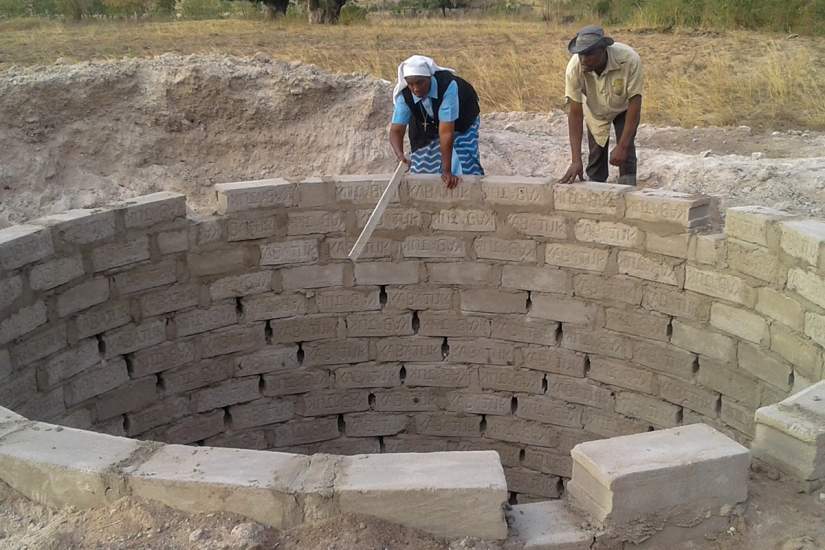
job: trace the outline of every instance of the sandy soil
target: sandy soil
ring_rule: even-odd
[[[472,539],[440,540],[425,533],[372,518],[347,515],[330,521],[279,532],[233,514],[185,514],[156,503],[137,499],[122,499],[108,506],[85,510],[66,508],[56,509],[32,502],[0,481],[0,550],[37,550],[104,549],[113,550],[151,549],[164,550],[180,549],[217,550],[222,549],[273,550],[518,550],[522,545],[516,540],[499,543]],[[757,469],[751,476],[749,504],[744,515],[736,520],[728,531],[716,539],[688,548],[695,550],[821,550],[825,547],[825,493],[798,494],[791,484],[777,479],[776,473]]]
[[[389,83],[366,76],[329,74],[311,66],[277,61],[260,54],[251,58],[165,55],[151,59],[6,69],[0,73],[0,228],[48,213],[99,204],[164,189],[186,192],[195,206],[210,209],[213,183],[263,178],[388,171],[395,165],[385,138],[391,108]],[[639,131],[640,185],[706,193],[720,197],[723,205],[763,204],[819,215],[825,211],[825,134],[796,131],[757,133],[747,128],[656,128],[645,125]],[[491,113],[483,116],[480,148],[487,173],[554,176],[564,173],[569,157],[565,114],[557,113]]]

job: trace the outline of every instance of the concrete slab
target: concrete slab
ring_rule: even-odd
[[[6,408],[0,407],[0,438],[8,434],[23,428],[28,420],[24,417]]]
[[[589,516],[597,527],[621,529],[634,523],[634,537],[641,534],[635,527],[645,531],[644,523],[654,530],[676,518],[699,518],[746,500],[750,453],[746,448],[704,423],[688,426],[588,442],[577,445],[571,452],[574,461],[572,478],[567,487],[572,504]]]
[[[469,536],[487,539],[502,539],[507,536],[507,530],[502,507],[507,498],[507,488],[503,470],[496,452],[491,451],[410,453],[344,457],[335,484],[335,497],[341,512],[366,514],[393,522],[421,529],[441,537],[458,537]]]
[[[807,388],[774,405],[758,409],[756,413],[756,432],[752,447],[754,456],[775,466],[785,473],[808,484],[812,489],[825,482],[825,380]]]
[[[31,499],[54,506],[72,505],[78,507],[89,507],[102,504],[124,495],[122,481],[115,472],[117,465],[130,458],[144,444],[133,440],[42,423],[31,423],[21,430],[8,434],[0,439],[0,479]]]
[[[507,514],[511,535],[524,543],[523,550],[590,550],[594,537],[593,531],[581,527],[585,522],[583,518],[575,514],[567,508],[565,502],[560,499],[513,506]]]
[[[211,512],[224,511],[236,513],[277,528],[288,527],[302,522],[301,507],[293,489],[297,480],[309,465],[309,457],[285,453],[208,447],[194,447],[179,445],[165,445],[144,462],[124,470],[133,495],[161,502],[173,508],[189,512]]]

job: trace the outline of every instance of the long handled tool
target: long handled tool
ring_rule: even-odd
[[[372,212],[364,228],[349,253],[348,257],[354,262],[359,258],[375,229],[379,223],[387,206],[396,192],[404,172],[405,164],[400,161],[388,184],[384,190],[376,206]]]

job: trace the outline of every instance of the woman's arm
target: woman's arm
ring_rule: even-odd
[[[407,126],[406,124],[398,124],[392,123],[390,130],[390,144],[394,153],[399,161],[403,162],[409,166],[410,162],[404,152],[404,138]]]
[[[442,167],[442,179],[448,188],[453,188],[460,182],[460,178],[452,174],[452,162],[453,146],[455,130],[455,122],[439,122],[439,136]]]

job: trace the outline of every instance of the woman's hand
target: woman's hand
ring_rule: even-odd
[[[451,189],[457,186],[461,181],[461,177],[453,175],[449,172],[444,172],[441,177],[447,188]]]

